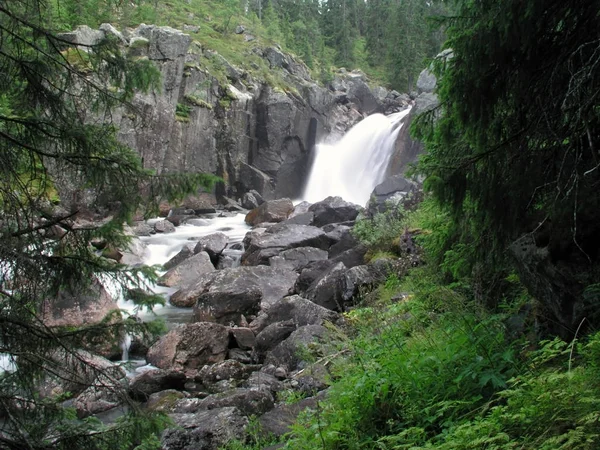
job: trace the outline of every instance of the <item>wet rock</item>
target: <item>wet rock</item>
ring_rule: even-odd
[[[196,283],[173,294],[170,300],[172,304],[188,304],[195,303],[195,317],[199,320],[216,321],[220,323],[242,325],[241,321],[242,315],[249,316],[257,313],[262,304],[268,305],[277,301],[284,297],[296,281],[297,274],[293,272],[264,266],[257,267],[239,267],[221,270],[201,277]]]
[[[250,325],[257,331],[261,331],[269,325],[278,322],[292,321],[298,327],[306,325],[322,325],[326,322],[337,323],[341,320],[341,316],[337,313],[321,306],[311,301],[296,295],[284,298],[270,307],[264,316],[260,316]]]
[[[223,361],[226,357],[229,341],[229,334],[227,328],[221,325],[213,323],[200,322],[191,324],[181,325],[172,330],[153,345],[148,352],[147,359],[149,363],[159,368],[181,370],[199,368],[206,364],[213,364]]]
[[[178,400],[185,398],[190,395],[184,392],[171,389],[163,391],[157,392],[150,395],[146,404],[146,407],[148,410],[160,412],[168,412],[172,411],[176,404]]]
[[[132,228],[133,233],[138,236],[142,236],[146,237],[152,235],[150,234],[155,234],[155,232],[154,228],[149,225],[145,222],[137,222]]]
[[[256,338],[254,333],[251,329],[243,327],[235,327],[230,329],[230,334],[238,348],[245,350],[250,350],[255,346],[256,342]]]
[[[250,234],[247,244],[247,249],[242,257],[242,264],[251,265],[267,264],[272,256],[276,256],[283,250],[300,247],[312,247],[324,250],[328,249],[330,242],[325,233],[318,227],[283,223],[272,226],[262,233]]]
[[[311,347],[317,343],[322,342],[326,339],[328,332],[325,327],[318,325],[308,325],[299,328],[288,337],[269,352],[266,357],[265,364],[272,364],[276,366],[283,366],[289,371],[293,371],[298,369],[306,363],[305,357],[312,352]]]
[[[195,254],[203,251],[207,253],[210,257],[213,263],[217,263],[219,257],[228,244],[229,240],[228,236],[222,232],[217,232],[200,238],[194,250]]]
[[[154,228],[155,232],[160,233],[166,233],[164,234],[176,232],[175,231],[175,226],[170,222],[166,220],[159,220],[154,224]]]
[[[327,224],[351,221],[355,220],[359,213],[363,209],[361,206],[348,202],[347,202],[340,197],[329,197],[321,201],[316,203],[309,207],[309,211],[314,213],[314,217],[313,224],[318,227],[321,227]]]
[[[267,201],[258,207],[248,213],[245,219],[246,223],[254,226],[266,222],[280,222],[287,219],[294,209],[292,201],[287,198]]]
[[[349,269],[344,274],[342,298],[343,302],[347,303],[356,295],[360,292],[361,288],[368,288],[381,278],[377,276],[377,270],[371,270],[371,267],[367,265],[360,265]]]
[[[256,351],[259,358],[267,351],[275,347],[291,335],[297,328],[293,320],[286,320],[288,321],[275,322],[268,325],[256,336]]]
[[[215,450],[234,440],[245,440],[248,420],[236,407],[226,407],[206,411],[202,411],[192,414],[171,414],[170,416],[178,427],[165,430],[162,435],[161,442],[162,450]]]
[[[194,255],[194,244],[188,244],[183,246],[183,248],[174,256],[170,260],[163,264],[163,268],[166,270],[170,270],[188,258]]]
[[[157,284],[160,286],[174,287],[172,286],[186,286],[191,284],[201,276],[208,273],[215,271],[215,267],[213,265],[209,256],[206,252],[202,251],[188,258],[168,271],[158,279]]]
[[[179,371],[154,369],[145,372],[136,376],[130,381],[129,394],[134,399],[142,401],[147,401],[150,396],[155,393],[171,389],[176,390],[183,390],[185,384],[186,378],[184,373]]]
[[[272,267],[298,271],[305,267],[311,262],[316,261],[324,260],[328,259],[328,252],[324,250],[312,247],[299,247],[283,251],[276,256],[269,258],[269,265]]]
[[[308,299],[319,305],[331,310],[340,311],[344,310],[343,302],[344,276],[347,269],[343,263],[337,263],[329,268],[326,272],[323,273],[311,284],[303,295]]]

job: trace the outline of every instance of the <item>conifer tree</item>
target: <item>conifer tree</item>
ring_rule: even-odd
[[[588,323],[598,323],[597,290],[599,276],[600,170],[600,111],[597,104],[600,91],[600,8],[597,0],[570,2],[555,0],[537,0],[497,2],[490,0],[475,1],[456,1],[456,16],[448,20],[448,46],[454,57],[438,62],[440,109],[424,117],[417,128],[418,135],[426,141],[428,152],[419,166],[427,178],[427,183],[441,203],[452,211],[456,230],[445,248],[461,254],[464,261],[489,280],[495,269],[506,264],[509,246],[519,238],[528,237],[537,249],[538,266],[518,267],[528,289],[548,308],[548,322],[559,324],[553,331],[566,336],[572,335],[584,316]],[[546,251],[548,260],[540,259]]]
[[[134,448],[156,429],[157,421],[133,418],[106,430],[98,422],[77,420],[72,411],[59,406],[66,396],[41,395],[41,387],[50,377],[61,378],[66,382],[83,373],[93,373],[95,378],[111,380],[112,374],[93,365],[81,350],[94,338],[113,337],[127,327],[141,327],[136,321],[121,320],[117,312],[100,324],[84,327],[48,327],[42,319],[42,305],[53,302],[59,292],[70,289],[80,293],[90,281],[102,276],[130,286],[139,286],[152,272],[142,269],[130,270],[98,255],[89,244],[97,238],[118,249],[129,243],[122,226],[138,211],[150,213],[160,198],[174,199],[210,184],[214,177],[201,174],[160,177],[145,169],[136,153],[117,140],[115,128],[106,121],[113,107],[126,105],[136,90],[146,91],[158,87],[159,72],[147,59],[130,60],[123,56],[115,42],[109,39],[97,45],[74,47],[54,32],[51,6],[40,0],[0,0],[0,75],[3,87],[0,96],[0,322],[0,352],[7,363],[0,375],[0,447],[17,449],[76,448]],[[61,178],[88,195],[86,203],[106,212],[107,218],[98,226],[78,226],[74,221],[81,203],[67,201],[67,207],[57,208],[61,193]],[[136,297],[139,302],[148,305],[158,300],[152,295]],[[127,399],[115,384],[115,394]],[[53,232],[58,226],[63,234],[57,237]]]

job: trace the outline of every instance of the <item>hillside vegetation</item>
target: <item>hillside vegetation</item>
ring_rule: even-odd
[[[134,2],[92,0],[80,1],[53,1],[56,25],[67,31],[83,23],[95,28],[104,22],[113,23],[120,28],[137,25],[141,23],[163,25],[181,29],[188,25],[187,32],[204,47],[216,51],[235,65],[248,66],[247,51],[258,45],[279,44],[284,49],[302,58],[312,71],[315,79],[330,80],[332,67],[360,68],[375,82],[386,85],[401,92],[413,90],[418,74],[427,64],[426,59],[435,56],[441,45],[443,35],[432,19],[446,11],[445,2],[414,0],[400,2],[335,0],[322,1],[316,0],[175,0],[168,1],[140,0]],[[239,26],[243,27],[253,40],[235,32]]]

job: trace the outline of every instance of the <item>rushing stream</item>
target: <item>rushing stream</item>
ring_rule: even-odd
[[[404,123],[404,119],[411,110],[409,109],[387,116],[376,114],[369,116],[356,125],[338,142],[332,145],[319,144],[315,149],[315,158],[303,199],[313,203],[332,195],[337,195],[348,201],[362,205],[366,204],[370,194],[376,185],[383,181],[397,137]],[[177,227],[173,233],[153,235],[139,238],[145,243],[146,247],[142,262],[146,265],[162,265],[173,257],[187,244],[218,231],[225,233],[229,239],[229,244],[223,253],[238,261],[242,252],[240,244],[250,227],[244,223],[245,214],[222,217],[216,214],[190,220],[185,224]],[[154,314],[166,320],[168,326],[190,322],[192,313],[189,309],[175,307],[168,303],[164,306],[155,307]],[[152,286],[154,292],[164,294],[167,298],[179,288]],[[119,296],[119,308],[131,312],[135,311],[135,305]],[[128,352],[131,341],[127,336],[122,345],[124,361],[128,359]],[[143,319],[152,319],[152,313],[142,312],[137,315]]]

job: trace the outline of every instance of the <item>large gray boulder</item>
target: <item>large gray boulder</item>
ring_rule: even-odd
[[[370,216],[392,210],[402,204],[408,196],[416,194],[418,187],[416,183],[405,178],[401,175],[396,175],[387,178],[381,183],[375,187],[370,197],[367,209]]]
[[[308,410],[317,411],[320,407],[319,403],[325,399],[326,391],[322,391],[316,396],[303,399],[298,402],[291,404],[282,403],[278,405],[273,409],[260,417],[259,420],[261,434],[265,436],[273,436],[280,437],[290,432],[293,424],[296,423],[298,416],[303,412]]]
[[[328,259],[328,252],[324,250],[312,247],[299,247],[283,251],[276,256],[269,258],[269,264],[271,267],[280,268],[288,270],[298,271],[305,267],[311,262],[316,261],[324,260]]]
[[[195,304],[195,316],[197,320],[217,322],[227,324],[231,322],[241,326],[241,316],[248,316],[256,314],[262,305],[269,305],[283,298],[294,285],[297,277],[296,272],[263,266],[255,267],[240,267],[224,269],[201,277],[196,283],[173,294],[170,299],[171,303],[178,305],[186,305]]]
[[[188,258],[168,271],[158,279],[157,284],[160,286],[172,287],[177,286],[186,286],[191,284],[203,275],[214,271],[215,269],[207,252],[202,251]]]
[[[147,361],[158,368],[182,370],[187,369],[197,369],[206,364],[212,364],[225,360],[229,343],[229,331],[225,326],[213,323],[200,322],[191,324],[181,325],[172,330],[153,345],[149,350],[147,356]]]
[[[244,440],[247,434],[246,429],[249,420],[235,407],[225,407],[188,414],[170,414],[177,428],[169,428],[162,433],[161,443],[163,450],[217,450],[233,440]]]
[[[259,332],[269,325],[282,322],[291,321],[297,328],[306,325],[322,325],[326,322],[337,323],[341,320],[341,316],[337,313],[329,309],[323,307],[311,301],[297,295],[293,295],[285,298],[274,304],[266,310],[265,314],[261,315],[253,322],[249,325],[256,331]]]
[[[163,391],[172,389],[179,390],[183,390],[186,381],[186,377],[184,373],[179,371],[154,369],[143,372],[136,376],[131,380],[129,388],[129,395],[134,399],[140,401],[147,401],[151,395]]]
[[[44,302],[42,309],[42,320],[44,324],[51,327],[58,326],[79,326],[96,324],[102,321],[111,311],[118,310],[118,306],[116,302],[100,282],[94,278],[89,286],[75,289],[62,288],[54,299],[49,299]]]
[[[311,284],[303,295],[308,299],[325,308],[336,311],[344,311],[344,302],[343,298],[344,290],[344,278],[348,268],[340,262],[330,267],[325,273],[323,273]]]
[[[274,222],[281,222],[287,219],[289,215],[293,212],[294,208],[292,201],[288,198],[281,199],[266,201],[259,206],[248,213],[245,219],[246,223],[255,226],[261,223]]]
[[[284,250],[299,247],[312,247],[324,250],[328,249],[330,242],[325,232],[316,227],[303,225],[282,223],[271,227],[261,234],[255,234],[251,236],[247,245],[247,249],[242,257],[242,263],[248,265],[268,264],[270,258],[277,255]]]
[[[322,201],[316,203],[309,207],[309,211],[314,213],[313,225],[319,227],[332,223],[336,223],[354,221],[363,208],[361,206],[348,202],[339,197],[330,196]]]
[[[211,260],[214,263],[218,261],[219,257],[229,242],[229,238],[225,233],[221,232],[216,232],[198,239],[194,252],[196,253],[204,251],[209,255]]]
[[[274,408],[274,400],[273,395],[269,389],[262,389],[235,388],[224,392],[210,395],[203,399],[193,398],[180,400],[173,405],[172,412],[177,413],[194,413],[201,411],[213,410],[226,407],[235,407],[243,414],[247,416],[253,415],[258,416]]]
[[[265,364],[272,364],[278,367],[285,367],[288,372],[296,370],[300,368],[306,363],[306,359],[311,353],[311,347],[316,344],[324,342],[327,338],[328,332],[325,327],[318,325],[308,325],[299,328],[295,331],[286,339],[279,344],[267,354]]]

